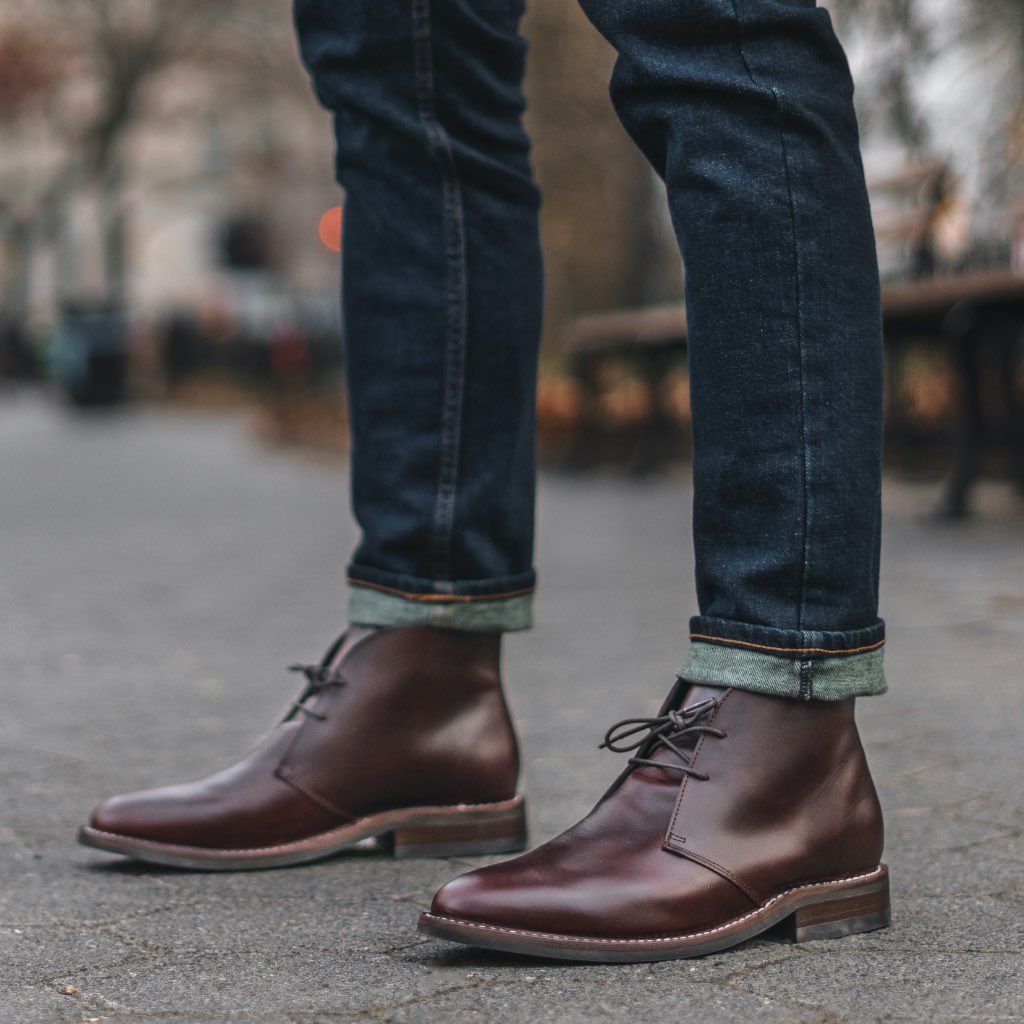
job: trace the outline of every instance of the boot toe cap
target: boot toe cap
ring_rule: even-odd
[[[146,791],[120,795],[107,799],[94,808],[90,816],[88,824],[92,829],[115,835],[154,839],[160,838],[161,824],[160,818],[154,815],[154,803],[152,794]]]
[[[586,926],[587,913],[580,913],[588,901],[585,895],[530,869],[524,858],[516,858],[511,861],[475,870],[456,878],[442,886],[435,895],[431,909],[432,915],[496,927],[536,931],[573,931]]]
[[[431,909],[432,914],[453,919],[511,927],[529,927],[531,912],[539,905],[550,905],[552,893],[539,893],[522,878],[510,878],[500,864],[475,870],[455,878],[441,887],[435,895]]]
[[[457,877],[445,884],[435,893],[431,907],[431,913],[438,916],[467,920],[476,920],[482,911],[486,915],[487,901],[481,898],[487,892],[474,877],[476,871]]]

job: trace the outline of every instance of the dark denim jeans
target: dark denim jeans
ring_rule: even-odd
[[[877,615],[882,377],[878,274],[846,61],[825,13],[810,0],[581,0],[589,17],[620,53],[611,94],[626,129],[666,182],[673,221],[686,264],[694,441],[694,523],[699,616],[692,620],[686,679],[808,698],[881,692],[884,627]],[[353,502],[364,536],[350,567],[352,619],[382,625],[425,623],[465,628],[515,629],[529,624],[534,482],[534,384],[541,301],[536,197],[521,123],[524,46],[517,32],[521,0],[295,0],[302,51],[321,101],[336,115],[338,179],[346,190],[343,284],[353,439]]]

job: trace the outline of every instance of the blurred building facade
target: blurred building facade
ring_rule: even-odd
[[[188,0],[33,0],[19,4],[10,0],[0,10],[0,272],[6,316],[45,326],[68,302],[123,305],[136,314],[156,315],[168,309],[230,303],[271,302],[288,288],[304,294],[336,290],[337,259],[317,242],[317,222],[324,209],[339,201],[331,176],[330,120],[315,104],[296,55],[286,5],[253,0],[206,5]]]
[[[1009,265],[1019,266],[1024,216],[1024,4],[1019,0],[826,0],[848,51],[857,84],[856,97],[884,277],[896,278]]]
[[[330,120],[317,106],[298,60],[287,5],[268,0],[6,0],[0,11],[0,280],[5,318],[45,326],[66,302],[87,300],[118,303],[143,316],[235,302],[272,321],[275,307],[304,296],[326,308],[336,301],[337,256],[317,240],[317,220],[340,197],[332,180]],[[829,0],[854,68],[884,271],[890,277],[913,275],[930,257],[933,270],[954,269],[977,260],[1024,261],[1024,9],[1019,0]],[[661,302],[679,297],[682,277],[660,187],[615,120],[605,93],[614,57],[571,0],[536,0],[525,22],[532,46],[527,87],[537,173],[544,191],[543,227],[547,265],[548,336],[555,339],[580,312]]]

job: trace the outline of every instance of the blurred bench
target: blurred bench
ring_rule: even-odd
[[[882,296],[887,373],[890,383],[903,372],[903,360],[910,346],[925,341],[947,349],[958,382],[960,406],[951,467],[939,511],[952,517],[966,514],[969,491],[980,470],[986,450],[997,442],[1007,443],[1016,479],[1024,489],[1024,423],[1019,378],[1024,369],[1024,277],[1007,272],[980,272],[886,287]],[[576,432],[561,461],[569,468],[581,468],[612,460],[637,473],[655,471],[688,449],[687,423],[679,414],[679,396],[668,386],[675,375],[685,369],[687,330],[685,309],[679,305],[588,315],[575,321],[565,345],[570,371],[580,387],[582,403]],[[624,379],[641,392],[624,416],[609,415],[608,391]],[[891,388],[886,422],[892,435],[907,433],[907,417],[896,396],[899,389]]]
[[[1024,277],[1007,271],[985,271],[931,279],[886,289],[883,302],[884,327],[890,379],[898,373],[901,356],[910,344],[929,338],[944,346],[956,377],[958,410],[950,468],[937,513],[958,519],[968,513],[969,492],[990,452],[1005,449],[1009,469],[1018,487],[1024,494],[1024,403],[1022,397],[1024,366]],[[890,429],[899,430],[901,411],[897,403],[889,409]]]
[[[561,462],[568,468],[585,468],[608,461],[624,464],[630,472],[638,474],[657,470],[688,450],[687,426],[670,403],[666,385],[673,371],[685,369],[687,328],[685,308],[678,305],[587,315],[576,320],[565,343],[571,374],[580,387],[582,403],[574,437]],[[606,396],[626,378],[634,389],[639,389],[640,397],[628,410],[609,410]]]

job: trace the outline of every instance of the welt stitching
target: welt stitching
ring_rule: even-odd
[[[313,835],[304,840],[296,840],[285,843],[260,847],[247,847],[237,850],[212,852],[228,852],[233,856],[243,857],[265,853],[286,852],[307,848],[310,840],[316,841],[341,832],[346,832],[374,817],[374,815],[366,815],[362,817],[353,817],[352,820],[327,831]],[[176,852],[193,853],[211,853],[209,848],[164,843],[155,840],[137,839],[99,829],[90,829],[91,833],[117,840],[132,839],[132,846],[160,851],[172,850]],[[460,812],[478,809],[513,810],[522,805],[522,796],[518,795],[509,800],[493,803],[465,804],[440,806],[436,809],[441,811],[452,810]],[[382,829],[379,835],[391,829]]]
[[[719,933],[760,915],[771,906],[793,893],[806,889],[836,887],[885,876],[881,865],[875,871],[822,883],[810,883],[794,887],[773,897],[757,909],[714,928],[696,932],[656,937],[632,937],[612,938],[585,936],[569,936],[556,933],[539,932],[484,924],[427,912],[426,917],[480,930],[532,937],[558,939],[573,939],[582,938],[593,944],[614,944],[626,942],[636,944],[653,944],[675,942],[681,939],[698,938]]]
[[[461,436],[461,418],[464,388],[467,332],[466,319],[467,298],[464,221],[461,184],[450,141],[437,115],[431,28],[431,0],[413,0],[412,9],[418,114],[429,144],[441,167],[445,240],[445,261],[447,276],[444,367],[438,480],[430,543],[433,576],[441,580],[452,575],[451,552]]]
[[[801,256],[788,148],[783,127],[783,110],[779,94],[773,86],[762,84],[754,75],[744,50],[743,23],[736,0],[730,0],[736,23],[738,52],[745,71],[752,85],[770,98],[774,108],[789,208],[792,237],[792,254],[797,316],[796,333],[798,357],[800,408],[802,510],[802,559],[796,629],[802,629],[806,597],[807,580],[810,555],[810,501],[809,478],[810,474],[807,427],[806,360],[804,328],[804,302],[801,284],[803,262]]]

